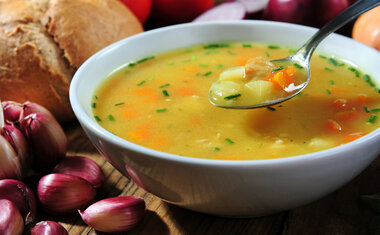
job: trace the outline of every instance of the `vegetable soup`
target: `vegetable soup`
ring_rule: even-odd
[[[294,49],[284,46],[244,42],[229,42],[198,45],[143,58],[129,63],[113,72],[95,92],[92,105],[95,120],[103,127],[114,134],[129,141],[152,149],[184,156],[211,159],[234,160],[268,159],[286,157],[318,151],[340,145],[354,140],[378,128],[379,124],[378,116],[380,112],[380,91],[369,75],[364,73],[353,64],[346,60],[326,55],[315,53],[311,61],[311,79],[309,85],[297,96],[285,102],[266,108],[243,110],[224,109],[213,106],[208,99],[209,88],[222,72],[229,68],[245,65],[248,59],[255,57],[265,57],[270,60],[284,57],[294,52]]]

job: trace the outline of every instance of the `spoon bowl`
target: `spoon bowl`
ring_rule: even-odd
[[[294,64],[298,64],[303,71],[298,81],[286,95],[279,98],[272,99],[268,99],[262,102],[255,102],[248,104],[237,105],[232,103],[219,103],[215,98],[215,94],[223,93],[211,86],[209,94],[209,101],[214,105],[221,108],[238,109],[248,109],[266,107],[281,103],[292,98],[301,92],[306,87],[310,80],[310,61],[313,53],[322,40],[332,33],[358,16],[380,4],[380,0],[359,0],[341,13],[316,32],[307,42],[294,53],[287,57],[270,61],[273,64],[277,66],[285,66]]]

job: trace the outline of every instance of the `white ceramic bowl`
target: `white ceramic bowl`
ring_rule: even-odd
[[[260,21],[232,21],[226,22],[194,23],[171,26],[142,33],[120,41],[100,51],[85,62],[77,71],[72,81],[70,89],[70,101],[75,114],[88,136],[99,151],[110,161],[113,166],[125,175],[130,175],[140,187],[168,202],[192,210],[223,216],[260,216],[294,208],[314,201],[334,191],[352,179],[367,167],[380,153],[380,128],[373,132],[351,143],[323,151],[281,159],[240,161],[208,160],[178,156],[149,149],[124,140],[112,134],[96,123],[91,110],[91,99],[97,86],[103,81],[108,74],[127,62],[149,55],[173,49],[207,42],[230,41],[254,41],[294,46],[300,46],[316,31],[314,28],[284,23]],[[375,78],[375,83],[380,84],[379,52],[349,38],[334,34],[324,40],[317,50],[350,60]]]

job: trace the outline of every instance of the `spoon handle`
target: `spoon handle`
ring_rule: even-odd
[[[294,55],[294,57],[298,57],[299,60],[309,62],[312,54],[321,41],[330,34],[338,29],[350,21],[354,19],[363,13],[379,5],[380,5],[380,0],[359,0],[352,5],[330,21],[325,25],[306,42]]]

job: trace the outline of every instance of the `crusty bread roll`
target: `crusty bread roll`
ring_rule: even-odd
[[[68,97],[69,84],[76,69],[88,58],[97,51],[110,44],[121,39],[143,31],[142,26],[130,10],[117,0],[0,0],[0,99],[17,101],[19,102],[30,101],[38,103],[46,107],[54,114],[58,121],[63,122],[73,119],[74,115],[71,110]]]

